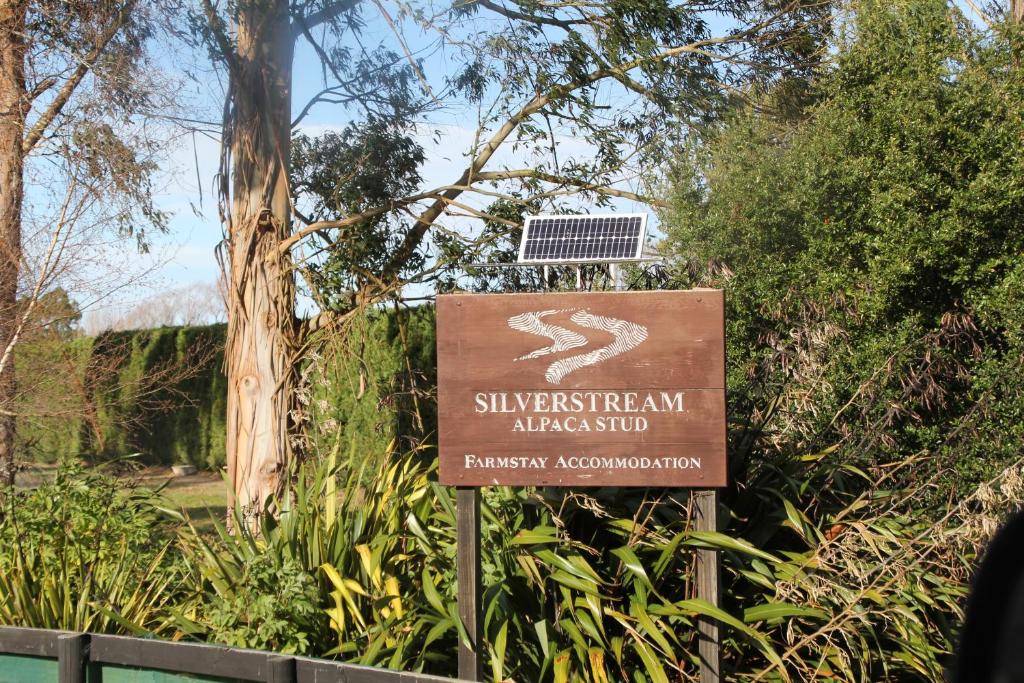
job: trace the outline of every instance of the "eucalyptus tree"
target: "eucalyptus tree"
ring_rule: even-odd
[[[139,3],[135,0],[0,0],[0,482],[13,483],[16,429],[14,403],[16,387],[11,351],[26,323],[25,305],[18,300],[19,281],[24,280],[25,255],[23,228],[27,172],[33,159],[39,159],[40,192],[52,191],[58,198],[51,221],[54,236],[65,234],[76,213],[102,204],[115,225],[126,232],[134,232],[146,222],[160,225],[163,217],[153,206],[149,194],[152,165],[140,143],[132,116],[151,102],[150,78],[142,76],[148,70],[142,48],[152,29],[156,3]],[[45,277],[29,287],[34,298],[53,282]]]
[[[228,460],[235,504],[248,511],[280,493],[287,465],[302,444],[297,428],[297,363],[312,333],[338,323],[362,307],[390,298],[437,266],[437,238],[457,239],[465,217],[488,219],[512,228],[516,220],[487,213],[488,204],[501,200],[524,206],[572,197],[645,199],[639,185],[639,174],[657,165],[675,127],[712,115],[724,98],[788,65],[803,69],[811,62],[829,11],[829,2],[721,0],[681,3],[664,0],[586,0],[577,3],[542,0],[201,0],[202,13],[194,17],[212,53],[228,74],[220,190],[228,290]],[[293,62],[297,49],[319,58],[323,85],[309,101],[292,103]],[[449,179],[424,181],[425,140],[435,135],[441,155],[465,154],[465,165]],[[322,107],[337,107],[340,130],[319,139],[292,136],[309,114]],[[322,311],[308,320],[295,315],[297,272],[313,287]]]

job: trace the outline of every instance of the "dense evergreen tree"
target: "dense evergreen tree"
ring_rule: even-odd
[[[841,458],[876,466],[924,449],[941,456],[934,460],[948,486],[973,481],[1007,459],[1019,457],[1024,429],[1024,289],[1024,147],[1022,37],[1018,26],[999,25],[983,33],[942,0],[860,3],[836,48],[835,66],[817,76],[794,109],[789,88],[768,90],[708,134],[708,143],[681,150],[673,172],[668,249],[678,262],[682,280],[720,283],[728,288],[731,387],[754,386],[754,393],[736,393],[733,410],[761,418],[776,415],[767,431],[773,448],[789,452],[842,443]]]

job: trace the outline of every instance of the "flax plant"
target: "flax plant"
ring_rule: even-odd
[[[182,568],[177,553],[173,526],[179,518],[156,492],[132,487],[121,480],[65,462],[58,470],[55,481],[33,490],[11,492],[0,515],[0,623],[25,627],[142,635],[173,635],[167,620],[167,609],[182,597],[179,588]]]
[[[836,457],[836,448],[819,453],[756,466],[741,496],[727,496],[722,532],[694,531],[687,492],[489,488],[483,491],[484,653],[489,681],[692,681],[698,675],[696,620],[707,615],[722,623],[725,668],[731,680],[754,681],[940,681],[954,643],[970,569],[1000,513],[1024,501],[1019,467],[1009,469],[976,494],[931,517],[914,510],[923,490],[887,486],[902,480],[903,468],[920,468],[932,461],[923,453],[881,474],[861,471]],[[193,532],[188,547],[195,583],[192,603],[178,612],[178,627],[196,637],[253,645],[227,637],[241,632],[210,621],[211,605],[220,600],[241,606],[236,623],[250,620],[249,634],[259,634],[261,616],[249,600],[230,600],[249,591],[247,568],[264,557],[287,578],[296,568],[316,581],[316,609],[292,620],[294,650],[371,665],[454,674],[457,638],[466,638],[455,603],[454,493],[434,480],[435,461],[422,449],[363,459],[336,446],[296,477],[292,496],[281,503],[281,517],[262,516],[259,534],[244,530],[209,538]],[[724,600],[717,608],[694,595],[694,549],[719,549],[723,568]]]

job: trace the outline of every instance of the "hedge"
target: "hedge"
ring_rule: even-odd
[[[107,459],[138,453],[140,462],[149,465],[192,464],[209,470],[224,466],[225,459],[226,379],[222,371],[226,325],[213,325],[112,332],[60,341],[34,341],[19,348],[16,361],[21,385],[18,425],[19,450],[23,459],[50,463],[67,457]],[[354,322],[343,343],[326,342],[306,362],[304,371],[311,384],[306,405],[314,427],[310,434],[336,438],[339,426],[343,440],[364,452],[378,452],[394,439],[405,447],[431,438],[437,421],[432,392],[435,385],[434,314],[429,306],[399,312],[378,310]]]

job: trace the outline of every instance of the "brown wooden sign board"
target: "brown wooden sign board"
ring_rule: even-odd
[[[720,290],[527,294],[443,295],[437,297],[440,482],[458,486],[509,485],[718,487],[726,485],[724,297]]]

